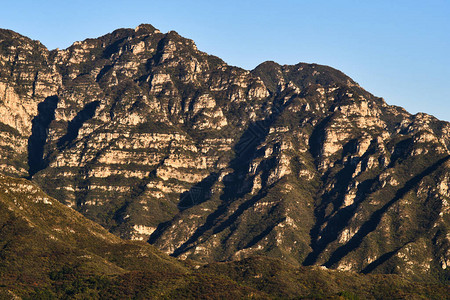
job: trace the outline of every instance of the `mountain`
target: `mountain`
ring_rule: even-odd
[[[138,242],[124,241],[108,232],[99,225],[91,221],[42,192],[36,185],[24,179],[18,179],[0,175],[0,182],[0,244],[0,273],[1,291],[12,290],[16,292],[33,293],[33,287],[50,288],[57,283],[63,285],[62,281],[71,282],[76,277],[81,278],[95,275],[100,282],[104,276],[123,276],[130,275],[129,271],[147,270],[155,273],[163,271],[182,275],[186,273],[186,269],[175,260],[167,257],[146,243]]]
[[[327,268],[368,273],[398,274],[421,280],[447,280],[450,261],[449,206],[450,124],[423,113],[413,115],[372,95],[343,73],[330,67],[303,63],[291,66],[266,61],[251,71],[228,65],[220,59],[199,51],[193,42],[173,32],[163,34],[150,25],[141,25],[134,29],[120,29],[104,36],[75,43],[67,49],[49,51],[40,43],[8,30],[0,30],[0,168],[5,175],[30,178],[47,193],[122,238],[147,241],[173,257],[205,263],[240,260],[257,255],[281,259],[295,266],[323,265]]]
[[[191,262],[183,263],[162,253],[147,243],[139,241],[123,241],[100,226],[45,194],[33,183],[29,181],[0,175],[0,299],[151,299],[198,298],[255,298],[260,299],[306,297],[356,297],[373,298],[393,295],[411,298],[420,296],[443,298],[449,290],[443,284],[416,284],[399,276],[389,275],[366,276],[357,274],[304,267],[300,269],[280,260],[258,257],[235,262],[200,265]]]
[[[248,286],[243,286],[230,279],[211,272],[207,274],[196,273],[193,267],[179,262],[159,251],[147,243],[135,241],[125,241],[108,232],[104,228],[45,194],[34,184],[24,179],[17,179],[0,174],[0,299],[7,299],[57,299],[88,299],[112,298],[116,299],[147,298],[178,298],[182,296],[195,297],[204,292],[215,298],[233,295],[237,298],[253,296],[266,299],[268,295]]]

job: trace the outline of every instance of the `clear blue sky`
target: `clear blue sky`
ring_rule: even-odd
[[[53,1],[12,0],[2,3],[0,27],[14,30],[33,39],[39,40],[50,49],[67,47],[75,41],[91,37],[97,37],[121,27],[133,28],[142,23],[149,23],[164,32],[174,30],[195,41],[199,49],[218,56],[230,64],[250,69],[267,60],[273,60],[282,64],[294,64],[300,62],[318,63],[335,67],[350,76],[369,92],[384,98],[388,103],[402,106],[412,113],[421,111],[432,114],[441,119],[450,121],[450,0],[405,1],[401,0],[379,1],[352,0],[328,1],[290,1],[286,0],[270,1],[212,1],[177,1],[173,0],[155,1],[99,1],[91,0]]]

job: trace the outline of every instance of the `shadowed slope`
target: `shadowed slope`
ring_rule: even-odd
[[[411,179],[407,181],[403,187],[398,190],[394,198],[392,199],[379,209],[372,214],[368,221],[365,222],[354,236],[344,245],[338,248],[323,266],[330,267],[339,262],[344,257],[359,246],[364,238],[370,233],[375,230],[380,222],[383,215],[390,207],[408,193],[413,188],[425,177],[429,175],[433,172],[440,166],[450,159],[450,155],[442,158]]]

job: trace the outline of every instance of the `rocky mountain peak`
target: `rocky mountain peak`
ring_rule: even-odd
[[[135,32],[140,34],[145,35],[156,33],[160,33],[161,32],[150,24],[140,24],[135,28]]]
[[[390,272],[415,275],[429,278],[446,271],[450,255],[448,233],[448,168],[450,125],[425,114],[413,115],[370,94],[342,72],[327,66],[302,63],[291,66],[266,61],[251,71],[226,65],[221,59],[197,50],[194,42],[173,32],[163,34],[150,25],[141,25],[134,29],[120,29],[99,38],[77,42],[67,49],[50,52],[38,43],[9,31],[0,31],[0,167],[3,173],[19,177],[30,177],[50,195],[124,238],[148,241],[173,256],[207,262],[240,259],[254,255],[273,256],[294,263],[365,272]]]

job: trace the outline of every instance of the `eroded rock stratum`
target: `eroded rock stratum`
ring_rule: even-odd
[[[193,42],[173,32],[163,34],[150,25],[142,25],[134,29],[120,29],[104,36],[75,43],[65,50],[47,50],[42,44],[7,30],[0,30],[0,170],[5,174],[32,179],[50,195],[124,238],[146,240],[173,256],[207,262],[238,259],[258,254],[282,258],[295,264],[317,265],[366,273],[375,272],[435,277],[446,272],[450,262],[449,225],[450,177],[449,166],[450,124],[423,113],[413,115],[372,95],[340,71],[326,66],[302,63],[290,66],[267,62],[250,71],[228,65],[220,59],[199,51]]]

